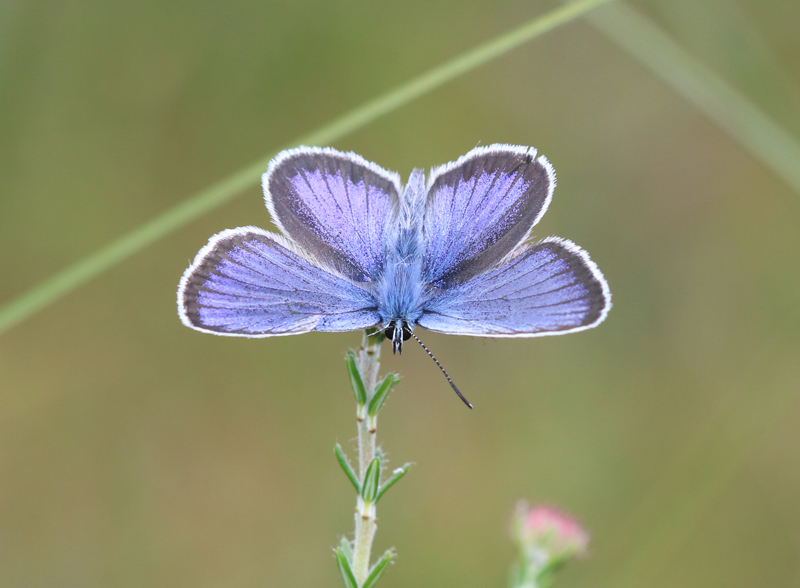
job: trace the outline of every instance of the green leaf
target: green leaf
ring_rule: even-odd
[[[346,359],[347,367],[357,404],[361,406],[365,405],[367,401],[367,393],[357,365],[354,352],[351,350],[347,352]]]
[[[379,501],[385,492],[405,475],[411,466],[411,463],[406,463],[401,467],[394,470],[392,474],[380,487],[375,498],[375,502]]]
[[[393,549],[389,549],[384,554],[372,568],[369,575],[365,581],[361,588],[372,588],[376,583],[386,569],[392,562],[395,558],[396,554]]]
[[[400,379],[396,374],[388,374],[376,387],[375,392],[369,404],[368,413],[371,417],[377,415],[393,387],[399,383]]]
[[[369,465],[365,475],[363,485],[361,489],[361,495],[365,503],[375,503],[378,492],[380,472],[380,459],[375,457]]]
[[[346,588],[359,588],[352,571],[347,556],[342,547],[338,547],[334,550],[335,552],[338,566]]]
[[[336,443],[334,450],[337,459],[342,469],[353,485],[356,491],[360,492],[360,484],[357,477],[342,448],[339,443]]]
[[[366,328],[367,336],[373,339],[375,345],[379,345],[382,341],[386,339],[384,331],[379,331],[375,328]]]
[[[352,563],[353,556],[352,549],[352,544],[346,537],[342,537],[340,541],[339,547],[337,549],[341,550],[345,555],[348,562]]]

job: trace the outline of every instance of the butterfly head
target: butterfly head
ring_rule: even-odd
[[[412,337],[412,329],[408,324],[401,320],[393,321],[384,330],[385,336],[392,341],[392,347],[393,353],[402,352],[403,342]]]

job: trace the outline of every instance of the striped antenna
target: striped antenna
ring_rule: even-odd
[[[440,369],[453,389],[466,406],[472,409],[473,405],[466,399],[456,386],[444,368],[421,340],[412,332],[411,335],[422,347],[436,364]]]

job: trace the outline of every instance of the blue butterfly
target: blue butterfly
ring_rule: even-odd
[[[605,319],[611,305],[608,284],[586,252],[568,240],[553,237],[534,243],[528,241],[532,228],[548,209],[556,182],[554,170],[546,158],[527,147],[497,144],[474,149],[451,163],[432,169],[427,181],[423,171],[415,168],[404,187],[399,176],[356,155],[327,148],[300,147],[281,152],[270,164],[262,179],[266,204],[279,235],[252,226],[226,230],[212,237],[183,275],[178,290],[178,311],[183,324],[197,330],[225,336],[266,337],[321,331],[336,332],[376,328],[389,338],[396,353],[418,325],[440,333],[493,337],[526,337],[563,334],[593,328]]]

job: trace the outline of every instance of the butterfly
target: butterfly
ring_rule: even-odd
[[[177,294],[179,316],[187,327],[218,335],[252,337],[291,335],[315,331],[338,332],[375,328],[391,340],[393,351],[400,351],[417,326],[439,333],[493,337],[527,337],[563,334],[593,328],[605,319],[611,306],[608,284],[587,253],[569,240],[553,237],[531,243],[530,232],[549,207],[556,183],[555,172],[547,159],[530,147],[497,144],[475,148],[453,162],[432,169],[426,180],[423,170],[415,169],[404,186],[399,176],[355,154],[330,148],[300,147],[279,153],[261,178],[266,204],[279,234],[248,226],[226,230],[212,237],[183,275]]]

